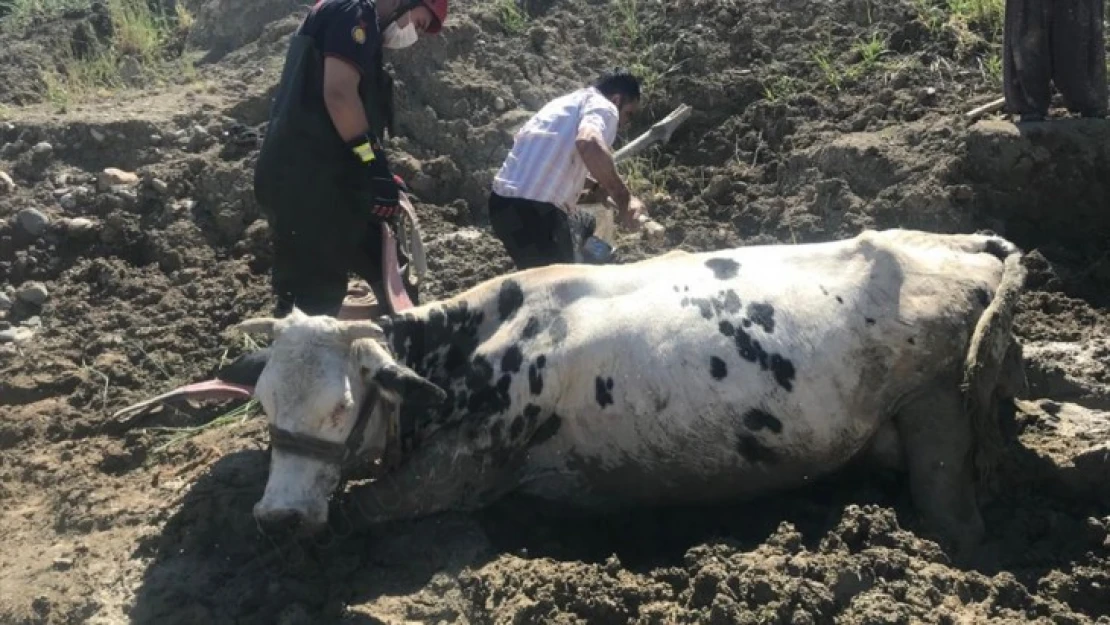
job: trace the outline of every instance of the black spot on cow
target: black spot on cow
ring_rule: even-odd
[[[556,435],[561,426],[561,419],[558,415],[553,413],[538,427],[529,442],[529,446],[537,446],[544,443]]]
[[[743,417],[744,426],[753,431],[758,431],[766,429],[776,434],[781,433],[783,428],[781,421],[777,418],[763,410],[756,408],[748,410]]]
[[[708,319],[712,319],[712,303],[709,299],[703,298],[690,298],[689,301],[698,308],[700,313],[703,318]]]
[[[981,287],[974,288],[974,293],[976,300],[980,306],[985,307],[989,305],[990,300],[990,296],[987,290]]]
[[[727,365],[722,359],[716,356],[710,356],[710,373],[714,379],[721,380],[727,376]]]
[[[546,365],[546,360],[547,360],[545,355],[542,354],[537,357],[536,361],[536,365],[539,369],[543,369]]]
[[[844,303],[842,297],[840,296],[835,296],[836,301],[841,304],[843,304]]]
[[[738,435],[736,446],[737,453],[747,461],[752,464],[771,464],[777,462],[777,455],[774,450],[760,442],[757,438],[749,434],[742,433]]]
[[[603,408],[614,403],[611,391],[614,384],[612,378],[603,379],[599,376],[595,378],[595,395],[597,403]]]
[[[796,376],[796,371],[792,362],[778,354],[771,355],[770,367],[773,375],[777,383],[787,391],[791,391],[793,387],[793,382]]]
[[[524,339],[532,339],[538,334],[540,327],[539,320],[535,317],[530,317],[527,322],[522,334]]]
[[[732,259],[721,257],[716,257],[705,260],[705,265],[713,272],[716,279],[721,280],[727,280],[735,277],[740,267],[739,263]]]
[[[533,364],[529,366],[528,374],[529,384],[529,388],[532,395],[538,395],[542,393],[544,382],[538,364]]]
[[[493,379],[493,368],[485,357],[479,356],[474,358],[466,377],[466,385],[470,392],[467,404],[467,409],[472,412],[488,416],[499,414],[508,409],[510,405],[509,390],[512,378],[511,374],[504,374],[494,384]]]
[[[869,325],[874,325],[876,322],[875,318],[865,317],[865,322]]]
[[[721,301],[721,309],[726,312],[733,314],[737,313],[740,311],[742,304],[740,298],[734,290],[729,289],[724,292]]]
[[[673,288],[676,293],[680,292],[681,291],[681,287],[678,285],[674,285]]]
[[[749,328],[753,325],[751,320],[746,318],[741,320],[741,326],[745,328]]]
[[[525,418],[522,413],[514,418],[510,427],[510,436],[514,441],[519,439],[524,430],[525,424]]]
[[[523,363],[523,355],[520,347],[516,345],[512,345],[503,355],[501,363],[501,371],[509,373],[518,373]]]
[[[524,295],[520,285],[515,279],[507,279],[502,282],[498,298],[498,308],[500,317],[502,321],[506,320],[512,317],[522,305],[524,300]]]
[[[527,404],[523,412],[524,416],[530,421],[534,422],[539,415],[541,411],[540,407],[534,404]]]
[[[774,314],[775,316],[775,308],[770,303],[749,303],[748,308],[748,318],[754,323],[762,328],[768,334],[773,333],[775,325]]]
[[[911,345],[915,345],[916,343],[915,338],[911,337],[910,336],[907,340],[907,342]]]
[[[796,372],[793,363],[779,354],[769,354],[762,346],[759,341],[754,339],[744,329],[736,328],[726,322],[721,322],[720,330],[722,334],[733,337],[739,356],[749,362],[758,363],[762,370],[770,370],[777,384],[788,391],[792,390]]]

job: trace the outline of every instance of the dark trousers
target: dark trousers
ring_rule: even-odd
[[[592,235],[595,225],[591,214],[579,211],[571,215],[553,204],[518,198],[508,198],[491,192],[488,206],[491,225],[494,234],[503,244],[518,270],[554,264],[570,264],[576,262],[576,253],[585,239]]]
[[[353,272],[368,282],[384,314],[391,314],[382,277],[380,222],[362,211],[369,209],[356,206],[343,194],[308,194],[316,198],[288,196],[267,211],[274,248],[274,260],[272,270],[272,286],[277,299],[276,316],[286,316],[294,305],[308,315],[337,315],[347,294],[349,272]],[[406,283],[406,290],[415,305],[419,302],[417,289]],[[399,262],[405,261],[399,253]]]
[[[1006,0],[1005,7],[1003,49],[1003,89],[1008,113],[1026,115],[1047,115],[1051,97],[1051,81],[1060,92],[1069,111],[1091,116],[1106,115],[1108,95],[1105,61],[1103,17],[1103,0]]]

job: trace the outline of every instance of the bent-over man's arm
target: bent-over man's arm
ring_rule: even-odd
[[[603,135],[603,130],[598,128],[598,124],[585,116],[578,130],[575,145],[588,171],[614,201],[622,212],[627,210],[631,198],[631,194],[618,172],[609,146]]]

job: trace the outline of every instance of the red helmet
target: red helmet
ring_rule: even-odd
[[[448,0],[419,0],[423,5],[428,8],[433,18],[432,22],[428,24],[425,33],[434,35],[440,31],[446,18],[448,9],[447,6]]]

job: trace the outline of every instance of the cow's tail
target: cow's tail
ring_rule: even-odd
[[[974,465],[980,481],[989,483],[1002,456],[1004,445],[998,414],[998,389],[1001,376],[1009,373],[1003,368],[1014,363],[1007,358],[1009,351],[1017,347],[1012,332],[1015,310],[1025,282],[1026,270],[1022,264],[1022,252],[1018,247],[1001,237],[991,236],[984,240],[981,252],[989,253],[1000,259],[1004,266],[1002,278],[992,300],[978,319],[965,358],[961,388],[966,414],[971,420],[975,440],[974,451]]]

